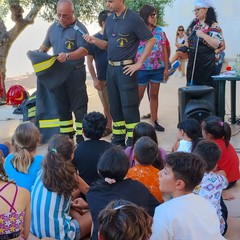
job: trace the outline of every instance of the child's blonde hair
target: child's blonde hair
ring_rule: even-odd
[[[33,160],[33,157],[31,153],[36,150],[38,144],[40,139],[40,134],[38,129],[34,124],[30,123],[22,123],[17,127],[13,136],[13,146],[14,156],[12,160],[13,165],[19,172],[28,173],[28,170]]]

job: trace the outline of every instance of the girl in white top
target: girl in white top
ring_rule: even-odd
[[[184,120],[178,124],[177,128],[178,128],[177,136],[177,140],[172,149],[172,152],[180,151],[185,152],[192,152],[196,145],[202,137],[201,129],[201,125],[200,124],[197,120],[193,119],[186,119]]]
[[[171,62],[172,65],[176,60],[188,59],[188,54],[187,52],[188,48],[188,44],[187,35],[185,33],[184,28],[181,24],[177,29],[175,41],[175,45],[177,49],[175,53],[170,62]],[[178,69],[181,74],[182,68],[182,67],[183,66],[179,65]]]
[[[176,34],[175,45],[177,49],[178,49],[183,46],[187,46],[187,36],[185,35],[184,28],[182,25],[180,25],[177,30]]]

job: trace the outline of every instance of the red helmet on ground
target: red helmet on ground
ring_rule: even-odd
[[[25,99],[27,98],[27,91],[20,85],[12,85],[7,92],[7,104],[11,105],[16,106],[20,105],[24,100]]]

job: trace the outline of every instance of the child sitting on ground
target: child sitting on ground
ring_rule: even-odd
[[[31,193],[31,188],[35,181],[38,172],[41,168],[42,161],[44,156],[36,155],[37,146],[40,141],[40,134],[38,129],[33,123],[24,122],[19,125],[16,129],[12,139],[13,141],[13,152],[6,157],[4,167],[6,172],[10,179],[14,180],[18,186],[25,188]]]
[[[24,240],[28,239],[30,224],[30,196],[29,192],[25,189],[17,186],[14,182],[9,179],[3,167],[3,159],[0,159],[0,239],[20,239],[20,235]]]
[[[193,152],[193,153],[198,155],[206,162],[207,166],[206,171],[200,184],[194,189],[194,193],[204,197],[215,207],[220,223],[220,231],[223,236],[227,230],[227,216],[228,214],[227,209],[222,199],[222,190],[227,188],[228,182],[225,176],[226,176],[225,171],[221,170],[217,172],[214,171],[216,167],[218,161],[221,155],[221,151],[217,144],[211,141],[207,140],[203,140],[198,143]],[[223,209],[221,205],[221,201],[223,205]]]
[[[148,239],[151,234],[152,218],[142,207],[137,206],[137,205],[125,200],[117,200],[109,203],[106,208],[101,211],[98,217],[98,240],[144,240]]]
[[[157,145],[150,137],[144,136],[140,138],[139,138],[135,144],[134,147],[134,152],[135,166],[129,169],[127,175],[127,177],[140,182],[144,184],[157,199],[159,202],[163,202],[162,195],[162,194],[159,188],[158,175],[159,170],[153,167],[152,165],[157,158],[159,153],[159,150]]]
[[[205,162],[198,156],[191,153],[178,152],[167,155],[165,168],[159,172],[160,190],[164,193],[170,194],[173,198],[157,207],[154,214],[151,240],[163,240],[179,239],[183,240],[212,239],[216,240],[224,239],[220,233],[219,222],[215,209],[207,200],[200,196],[192,193],[193,189],[201,182],[206,168]]]
[[[223,170],[226,174],[226,176],[229,182],[229,184],[227,188],[228,189],[235,185],[236,183],[240,178],[239,163],[239,159],[236,151],[230,142],[231,136],[231,130],[230,126],[227,122],[223,122],[219,117],[213,116],[208,116],[202,123],[202,128],[203,138],[209,140],[214,141],[220,148],[222,153],[217,165],[217,170]],[[230,196],[226,196],[226,198],[232,198],[232,196],[228,195]]]
[[[129,162],[126,155],[124,154],[123,150],[118,147],[114,147],[109,149],[103,154],[99,160],[97,167],[98,172],[101,178],[101,180],[91,187],[87,193],[86,198],[89,206],[93,221],[93,231],[92,240],[98,240],[98,229],[97,218],[100,211],[106,207],[108,203],[114,200],[121,199],[127,200],[145,208],[148,213],[152,216],[156,206],[158,206],[159,202],[143,184],[137,181],[133,180],[129,178],[125,178],[129,168]]]
[[[80,142],[77,146],[76,151],[75,149],[73,163],[78,171],[80,176],[86,181],[88,185],[91,185],[98,180],[99,180],[99,176],[97,172],[97,164],[100,157],[105,151],[113,146],[112,144],[106,141],[101,139],[103,135],[105,130],[106,130],[107,120],[104,115],[99,112],[92,112],[84,116],[82,124],[83,132],[85,139],[85,141]]]
[[[177,140],[173,147],[172,152],[180,151],[185,152],[192,152],[198,142],[202,138],[201,127],[201,126],[198,121],[192,118],[188,119],[186,119],[181,122],[177,125],[178,130],[177,135]]]
[[[134,127],[133,132],[133,143],[131,147],[127,147],[124,152],[127,156],[129,160],[130,166],[131,167],[135,166],[135,161],[133,157],[133,153],[134,145],[139,138],[143,136],[147,136],[150,137],[158,146],[158,142],[156,133],[154,128],[151,124],[144,122],[140,122]],[[166,152],[163,148],[159,147],[159,152],[157,160],[152,164],[154,167],[160,170],[163,169],[164,164],[163,163],[166,156]]]
[[[79,213],[72,209],[70,211],[72,195],[75,190],[80,188],[79,183],[79,178],[71,161],[72,161],[74,153],[74,142],[66,135],[55,135],[50,141],[48,148],[48,152],[43,160],[42,169],[39,173],[31,191],[31,214],[32,218],[31,225],[31,232],[36,236],[40,238],[45,237],[50,237],[56,239],[78,239],[82,238],[90,233],[91,225],[92,223],[90,213],[89,211]]]

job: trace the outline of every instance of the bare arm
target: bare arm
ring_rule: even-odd
[[[185,42],[183,44],[179,44],[177,40],[176,38],[175,44],[177,48],[179,48],[184,46],[188,47],[188,40],[187,36],[184,35],[184,40]]]
[[[166,39],[166,46],[168,57],[168,61],[170,59],[171,53],[171,47],[169,41],[165,32],[164,31],[164,36]]]
[[[168,59],[170,59],[171,53],[171,49],[170,45],[166,46],[167,49]]]
[[[97,77],[96,72],[94,67],[93,62],[94,59],[92,55],[88,55],[87,58],[87,64],[89,72],[93,80],[94,87],[98,90],[101,91],[101,86],[100,81]]]
[[[103,49],[107,49],[108,42],[104,40],[102,40],[93,36],[91,36],[87,34],[86,34],[82,37],[89,43],[94,44],[100,48]]]
[[[41,45],[38,51],[41,52],[46,52],[50,49],[49,48],[43,45]]]
[[[72,194],[72,198],[74,199],[78,197],[79,197],[80,193],[83,193],[85,196],[90,187],[89,186],[80,176],[76,174],[76,179],[78,182],[78,188],[73,191]]]
[[[164,60],[165,67],[164,70],[164,79],[167,80],[168,78],[168,68],[169,58],[167,49],[166,45],[163,45]]]
[[[87,56],[88,52],[87,49],[81,47],[79,48],[74,51],[66,53],[63,52],[58,55],[57,60],[60,62],[66,62],[68,60],[76,60],[81,58]]]
[[[215,169],[214,170],[216,171],[213,171],[217,174],[222,175],[225,177],[226,177],[226,172],[223,170],[217,170],[217,165]]]
[[[25,240],[26,238],[27,240],[29,235],[30,229],[31,216],[30,211],[30,195],[28,191],[24,189],[23,190],[23,194],[25,199],[26,207],[24,211],[25,212],[24,219],[24,224],[23,229],[21,233],[21,237]]]
[[[138,61],[134,64],[125,66],[123,69],[124,69],[124,74],[132,76],[134,73],[135,72],[140,69],[147,58],[150,54],[155,43],[156,43],[156,39],[154,37],[149,40],[148,40],[146,44],[143,52]]]
[[[177,36],[176,38],[175,41],[175,45],[178,49],[180,47],[177,45],[179,45]]]
[[[84,209],[88,209],[88,205],[86,201],[84,199],[80,198],[77,198],[71,202],[71,206],[77,208]]]
[[[196,32],[197,36],[204,39],[209,45],[215,49],[217,49],[219,47],[220,41],[217,39],[213,38],[210,36],[206,34],[200,30],[197,30]]]
[[[180,143],[180,142],[178,139],[173,146],[172,148],[172,152],[176,152],[179,147]]]
[[[59,54],[57,58],[58,61],[60,62],[64,62],[68,60],[72,60],[76,60],[81,58],[87,55],[88,53],[87,49],[81,47],[75,50],[76,51],[69,52],[63,53],[65,52],[59,53]],[[43,45],[41,45],[39,49],[39,52],[46,52],[50,49],[49,48]],[[67,58],[67,53],[68,55],[68,59]]]

